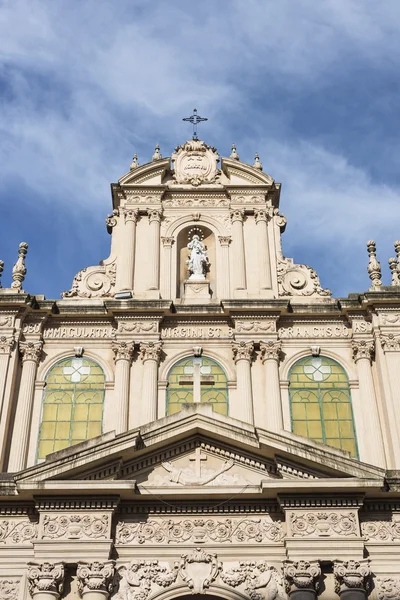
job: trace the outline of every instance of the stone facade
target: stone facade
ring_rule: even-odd
[[[20,245],[11,288],[0,288],[0,600],[77,598],[130,600],[167,599],[195,593],[235,600],[375,599],[400,599],[400,335],[400,242],[395,242],[396,258],[389,259],[393,284],[384,287],[374,241],[368,241],[370,290],[334,300],[311,267],[282,256],[281,242],[287,219],[279,211],[280,185],[264,173],[257,155],[253,167],[240,162],[235,147],[228,159],[200,140],[190,140],[176,149],[171,158],[162,158],[158,146],[151,162],[140,167],[136,156],[128,173],[112,186],[112,212],[105,221],[111,237],[111,255],[97,266],[82,268],[60,301],[31,296],[24,290],[27,244]]]

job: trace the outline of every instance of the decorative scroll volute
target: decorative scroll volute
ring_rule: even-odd
[[[52,595],[57,598],[62,594],[63,588],[64,575],[65,573],[63,562],[55,563],[44,562],[42,563],[29,562],[28,565],[28,570],[27,575],[29,591],[32,597],[38,594],[42,594],[44,593]]]
[[[371,585],[371,572],[368,559],[357,561],[353,560],[345,561],[335,561],[334,564],[335,588],[336,593],[340,594],[344,591],[355,589],[369,590]]]
[[[286,591],[288,594],[293,591],[300,589],[310,589],[318,592],[319,585],[319,581],[321,574],[321,570],[318,562],[298,561],[297,562],[288,560],[284,562],[283,572],[284,570],[285,585]]]
[[[112,590],[114,575],[114,562],[113,560],[102,563],[96,561],[91,563],[82,562],[78,563],[77,572],[78,586],[78,590],[81,597],[88,593],[95,591],[98,592],[103,592],[107,596]]]

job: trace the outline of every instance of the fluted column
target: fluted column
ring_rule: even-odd
[[[150,225],[149,238],[150,265],[149,270],[149,280],[148,290],[159,290],[160,255],[160,227],[162,212],[160,209],[147,209]]]
[[[28,567],[27,576],[29,593],[34,600],[59,600],[63,589],[63,584],[65,572],[63,562],[55,563],[45,562],[41,563],[29,562]]]
[[[319,587],[319,582],[321,575],[321,570],[318,562],[299,561],[294,561],[286,560],[283,567],[286,592],[291,600],[315,600],[317,596],[317,592]]]
[[[254,350],[254,342],[247,342],[241,341],[232,343],[233,354],[237,372],[237,385],[238,399],[242,408],[243,421],[254,425],[254,416],[253,399],[251,373],[251,362]]]
[[[283,428],[283,416],[279,374],[279,363],[281,351],[281,341],[275,341],[272,340],[260,343],[260,356],[265,368],[265,391],[266,395],[265,399],[267,412],[267,429],[273,432],[280,433]]]
[[[163,245],[164,251],[164,266],[162,274],[162,297],[166,299],[172,299],[171,286],[171,278],[172,256],[172,246],[174,241],[174,237],[162,237],[161,240]]]
[[[138,209],[124,207],[126,208],[120,209],[120,213],[124,220],[124,232],[121,238],[121,242],[119,250],[116,278],[116,291],[132,291],[134,284],[135,251],[136,243],[136,226],[139,213]]]
[[[221,265],[222,271],[218,277],[218,297],[222,299],[227,299],[230,297],[229,280],[229,275],[230,271],[229,266],[229,245],[231,241],[231,236],[219,236],[218,238],[220,243],[221,251]]]
[[[245,255],[243,224],[244,216],[244,209],[231,210],[232,232],[232,236],[234,260],[234,267],[233,271],[234,279],[234,289],[241,290],[246,290],[247,288],[246,278]]]
[[[128,431],[128,418],[129,400],[130,378],[130,371],[134,347],[134,342],[118,341],[113,341],[112,346],[115,362],[115,375],[114,402],[116,419],[115,420],[115,431],[118,434]]]
[[[364,430],[363,434],[369,441],[370,456],[366,457],[361,457],[364,461],[384,467],[386,463],[382,438],[382,430],[380,422],[371,367],[371,362],[374,351],[374,340],[353,340],[352,345],[354,359],[357,365],[361,403],[363,408],[364,420]]]
[[[13,349],[15,342],[14,336],[12,335],[10,336],[1,336],[0,339],[0,416],[1,418],[4,398],[8,369],[11,353]]]
[[[338,560],[334,562],[335,591],[339,596],[340,600],[366,600],[371,586],[371,573],[368,558],[358,561],[351,560],[347,561],[340,561]]]
[[[254,213],[257,226],[258,244],[258,252],[259,260],[258,267],[260,279],[260,289],[271,289],[272,287],[271,269],[270,258],[268,234],[268,214],[266,209],[255,209]]]
[[[113,581],[115,572],[113,559],[105,562],[94,562],[90,563],[79,561],[77,568],[77,574],[78,590],[80,597],[84,600],[107,600],[113,588]]]
[[[28,342],[20,342],[19,347],[22,357],[22,372],[20,381],[19,394],[15,418],[14,433],[14,451],[10,457],[10,461],[9,470],[13,472],[20,471],[26,467],[27,452],[29,441],[32,410],[33,406],[34,390],[37,368],[42,355],[43,341],[34,342],[30,341]]]
[[[140,345],[140,352],[143,363],[143,379],[142,398],[144,410],[143,415],[143,424],[149,423],[157,419],[158,389],[158,368],[162,346],[162,342],[142,342]]]

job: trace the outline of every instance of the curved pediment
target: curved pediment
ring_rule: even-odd
[[[226,158],[222,158],[222,171],[228,179],[231,185],[247,185],[251,184],[262,185],[266,185],[270,186],[274,184],[274,179],[270,176],[262,171],[235,159]]]
[[[118,181],[119,185],[138,185],[142,184],[149,185],[161,185],[163,182],[163,178],[166,172],[170,167],[170,157],[159,159],[145,164],[141,166],[137,166],[121,177]]]

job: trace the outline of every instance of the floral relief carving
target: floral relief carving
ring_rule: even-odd
[[[148,208],[147,211],[150,223],[155,222],[159,223],[161,222],[162,214],[162,209],[150,208]]]
[[[145,600],[149,597],[155,585],[165,589],[175,582],[178,574],[178,565],[176,562],[171,570],[169,566],[164,566],[160,565],[158,560],[151,560],[133,561],[127,566],[124,565],[118,569],[119,585],[118,591],[114,597],[115,600]]]
[[[282,578],[274,567],[268,565],[266,561],[241,561],[237,566],[221,573],[221,579],[227,585],[233,587],[244,586],[244,590],[251,600],[277,600],[286,598],[282,584]]]
[[[133,321],[131,322],[127,322],[121,321],[118,326],[119,331],[123,331],[135,333],[158,333],[158,321],[140,322]]]
[[[202,195],[202,197],[195,198],[191,197],[182,197],[168,198],[165,200],[163,202],[164,207],[197,207],[201,206],[208,207],[225,207],[229,206],[229,200],[225,197],[219,195],[210,196],[206,196]]]
[[[58,515],[56,516],[44,515],[43,520],[43,525],[42,538],[56,539],[60,538],[69,539],[91,538],[96,539],[108,539],[109,516],[104,514],[99,516],[78,514],[70,514],[68,515]]]
[[[119,211],[118,209],[114,209],[112,214],[108,214],[105,220],[108,233],[111,233],[113,227],[117,226],[118,221],[117,217],[119,216]]]
[[[80,562],[79,561],[77,569],[78,591],[81,597],[86,593],[97,591],[108,593],[112,591],[114,576],[114,561],[110,560],[103,563],[96,561],[92,563]]]
[[[0,600],[17,600],[18,596],[19,596],[20,580],[16,579],[0,579]]]
[[[139,209],[135,208],[130,208],[126,207],[121,210],[125,223],[130,222],[136,223],[139,216]]]
[[[388,325],[395,324],[400,322],[400,313],[381,313],[380,315],[381,323],[384,325]]]
[[[11,327],[12,325],[12,316],[4,316],[0,317],[0,327]]]
[[[356,514],[352,512],[350,513],[342,514],[335,512],[316,512],[302,513],[292,512],[290,515],[290,526],[293,536],[304,537],[308,536],[321,537],[344,536],[357,536],[357,521]]]
[[[388,578],[376,578],[376,585],[378,600],[398,600],[400,597],[400,579],[396,578],[386,577]]]
[[[338,594],[346,590],[358,588],[368,591],[371,585],[371,573],[368,559],[357,561],[353,560],[345,561],[334,561],[335,591]]]
[[[276,332],[276,325],[275,321],[236,321],[235,328],[237,333],[246,332],[262,333],[267,332]]]
[[[273,522],[266,519],[206,519],[198,518],[194,519],[173,520],[169,519],[154,519],[144,522],[126,523],[122,522],[118,523],[116,531],[116,542],[120,544],[164,544],[189,542],[194,543],[214,542],[219,543],[233,542],[254,543],[259,544],[267,541],[279,542],[284,536],[281,522]]]
[[[216,149],[197,139],[193,139],[177,147],[171,157],[174,164],[174,169],[173,176],[175,184],[190,184],[194,186],[198,186],[204,183],[214,183],[221,172],[216,168],[219,158]]]
[[[33,523],[28,520],[20,521],[15,520],[15,521],[2,520],[0,523],[0,543],[11,544],[23,544],[31,541],[37,538],[38,531],[37,528],[37,524]]]
[[[50,592],[58,596],[62,594],[64,576],[65,572],[63,563],[51,563],[47,562],[41,563],[36,563],[32,562],[28,564],[27,580],[28,578],[28,588],[31,595],[43,592]]]
[[[103,263],[98,266],[93,266],[87,267],[78,272],[74,277],[71,289],[62,293],[61,296],[64,298],[96,298],[113,296],[116,277],[116,263],[115,260],[111,263],[105,264]]]
[[[386,351],[399,351],[400,349],[400,334],[396,335],[392,333],[387,333],[389,334],[380,334],[380,340],[382,348]]]
[[[215,580],[222,569],[222,563],[218,561],[216,553],[211,554],[206,552],[201,548],[195,548],[191,553],[181,555],[181,560],[178,567],[180,576],[187,585],[193,594],[199,593],[201,594],[205,592]]]
[[[395,520],[391,521],[379,521],[361,522],[361,530],[362,536],[369,540],[387,541],[391,541],[400,540],[400,520]]]

